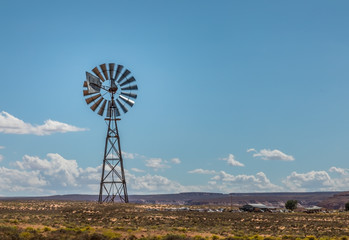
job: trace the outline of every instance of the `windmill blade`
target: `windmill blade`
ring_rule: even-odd
[[[134,77],[132,75],[132,77],[121,83],[120,86],[123,86],[132,82],[136,81]]]
[[[115,100],[113,100],[113,104],[115,105],[112,105],[116,107],[115,108],[116,116],[119,117],[120,115],[120,114],[119,110],[115,102]]]
[[[107,111],[107,116],[106,114],[107,118],[109,118],[111,117],[111,102],[112,101],[108,100]]]
[[[83,96],[85,96],[90,95],[95,93],[91,93],[87,90],[83,90]]]
[[[94,103],[90,108],[94,111],[95,111],[102,101],[103,99],[103,97],[100,97],[97,102]]]
[[[126,77],[131,73],[128,69],[126,69],[119,79],[119,80],[116,81],[119,83]]]
[[[85,100],[87,103],[88,104],[95,100],[101,96],[101,94],[98,94],[89,98],[86,98]]]
[[[121,92],[121,94],[135,99],[137,98],[137,94],[131,93]]]
[[[121,100],[117,99],[116,100],[123,111],[125,113],[127,113],[128,110],[127,109],[120,101]]]
[[[102,86],[100,79],[97,77],[88,72],[86,72],[86,82],[88,90],[88,91],[90,94],[100,92],[101,84]]]
[[[107,101],[108,100],[104,100],[104,102],[103,102],[101,107],[98,112],[99,115],[102,116],[103,116],[105,108]]]
[[[114,80],[114,79],[113,76],[114,78],[114,74],[115,64],[113,63],[109,63],[109,73],[110,79]]]
[[[109,79],[107,68],[105,63],[103,64],[101,64],[100,67],[102,70],[104,76],[106,80],[110,80]]]
[[[127,98],[121,95],[118,97],[121,99],[127,104],[131,107],[133,106],[135,102],[134,101]]]
[[[134,86],[130,86],[122,88],[120,89],[122,90],[138,90],[138,89],[137,85],[132,85]]]
[[[116,73],[114,79],[115,80],[118,78],[123,68],[123,66],[122,65],[118,65],[117,68]]]
[[[105,80],[101,73],[100,72],[96,66],[95,68],[91,70],[104,82]]]

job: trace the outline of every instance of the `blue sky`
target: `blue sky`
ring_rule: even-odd
[[[139,89],[136,104],[123,118],[119,125],[129,194],[171,193],[193,191],[225,192],[314,191],[347,190],[349,179],[348,159],[349,153],[348,66],[349,58],[348,1],[157,1],[0,1],[0,24],[2,31],[0,42],[1,89],[0,96],[0,195],[7,196],[79,193],[98,194],[106,128],[103,118],[90,110],[82,95],[82,85],[87,71],[102,63],[116,62],[130,69],[137,81]]]

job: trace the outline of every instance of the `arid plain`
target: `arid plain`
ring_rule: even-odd
[[[142,239],[163,239],[167,240],[184,239],[272,239],[348,239],[349,233],[349,212],[335,211],[316,213],[292,212],[265,212],[261,213],[249,212],[230,211],[230,207],[214,205],[188,206],[129,204],[99,204],[95,202],[75,201],[12,200],[0,202],[0,239]]]

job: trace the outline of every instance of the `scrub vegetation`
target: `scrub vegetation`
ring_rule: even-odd
[[[227,211],[219,212],[212,211],[208,212],[184,210],[171,210],[175,206],[128,204],[99,204],[94,202],[56,201],[0,201],[0,239],[107,239],[134,240],[139,239],[148,240],[184,240],[255,239],[259,240],[268,239],[289,239],[293,240],[304,239],[310,240],[323,239],[349,239],[349,212],[318,213],[310,214],[300,212],[278,213],[231,212]],[[196,207],[190,206],[191,209]]]

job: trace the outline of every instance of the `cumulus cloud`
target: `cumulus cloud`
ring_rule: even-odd
[[[142,172],[146,172],[144,170],[136,168],[131,168],[132,171],[140,173]]]
[[[77,193],[91,193],[90,190],[96,190],[93,192],[97,192],[101,171],[101,167],[99,166],[95,168],[90,167],[84,168],[79,168],[77,162],[74,160],[68,160],[56,153],[48,153],[47,158],[41,159],[41,157],[25,155],[21,161],[17,161],[13,164],[13,168],[0,167],[0,193],[8,194],[9,192],[15,195],[36,195]]]
[[[273,150],[267,149],[263,149],[258,152],[253,149],[254,150],[249,149],[248,152],[256,151],[254,152],[257,152],[253,154],[253,157],[259,157],[264,160],[274,160],[289,161],[293,161],[295,160],[293,156],[289,155],[286,154],[277,149]],[[252,151],[249,151],[250,150]]]
[[[146,157],[137,153],[130,153],[122,151],[123,158],[126,159],[133,159],[140,158],[144,158]]]
[[[349,183],[349,170],[341,168],[335,167],[331,167],[328,172],[323,170],[319,171],[310,171],[305,173],[301,173],[293,172],[282,181],[289,190],[294,191],[347,191]]]
[[[57,181],[56,183],[64,187],[69,186],[77,186],[77,179],[80,175],[82,171],[78,167],[78,163],[74,160],[69,160],[65,159],[60,155],[56,153],[48,153],[47,156],[49,160],[45,159],[40,159],[39,157],[26,155],[22,158],[22,161],[18,161],[15,163],[20,169],[24,170],[39,171],[45,179],[49,180],[50,182]]]
[[[4,111],[0,112],[0,132],[7,134],[31,134],[43,136],[41,135],[50,135],[57,132],[61,133],[81,131],[86,131],[86,129],[74,126],[64,123],[56,121],[50,119],[45,121],[43,125],[34,125],[25,122]]]
[[[189,171],[188,172],[188,173],[195,174],[216,174],[216,171],[212,170],[206,170],[199,168],[200,169],[196,169]]]
[[[146,166],[151,168],[155,170],[156,171],[160,169],[168,168],[170,167],[166,164],[165,163],[161,158],[151,158],[147,160],[146,161]]]
[[[338,173],[342,175],[348,175],[348,169],[345,169],[336,167],[332,167],[328,170],[331,172],[335,172]]]
[[[321,191],[328,190],[332,189],[333,183],[330,176],[329,175],[326,171],[311,171],[306,173],[302,173],[292,172],[291,175],[287,176],[285,180],[283,180],[283,182],[290,190],[295,191],[314,191],[319,190]]]
[[[179,158],[174,158],[170,160],[172,161],[171,162],[175,164],[180,164],[181,162]]]
[[[263,172],[260,172],[255,175],[243,175],[245,174],[237,175],[233,175],[229,174],[224,171],[220,171],[220,173],[210,179],[213,181],[209,182],[212,189],[216,189],[216,191],[221,192],[250,192],[273,191],[281,191],[282,187],[276,185],[271,182]]]
[[[4,149],[5,147],[4,146],[0,146],[0,149]]]
[[[228,154],[230,155],[226,158],[221,159],[227,161],[228,164],[232,166],[234,166],[243,167],[244,165],[244,164],[236,160],[235,159],[234,155],[232,154]]]

